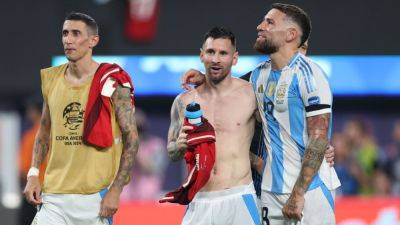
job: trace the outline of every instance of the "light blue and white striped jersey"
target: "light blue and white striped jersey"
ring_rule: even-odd
[[[300,171],[303,158],[308,139],[306,117],[327,113],[331,113],[332,95],[327,78],[321,68],[309,58],[297,52],[288,65],[281,70],[276,71],[271,69],[271,61],[269,60],[259,65],[252,73],[250,79],[257,98],[257,102],[263,125],[263,136],[267,154],[263,175],[262,190],[277,193],[291,193]],[[329,190],[333,190],[341,185],[334,169],[330,167],[324,160],[318,173],[313,180],[309,189],[313,189],[321,185],[321,182],[325,183]]]

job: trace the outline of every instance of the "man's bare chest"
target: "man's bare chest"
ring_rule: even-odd
[[[249,104],[244,101],[236,99],[231,99],[229,100],[220,100],[202,101],[199,103],[203,111],[204,117],[212,124],[215,129],[217,133],[235,132],[247,125],[253,113]]]

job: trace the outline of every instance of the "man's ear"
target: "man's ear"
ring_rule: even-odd
[[[199,54],[201,62],[203,63],[204,62],[203,59],[204,55],[204,51],[201,47],[200,49],[200,54]]]
[[[238,61],[239,55],[238,51],[235,51],[233,55],[233,60],[232,65],[236,65]]]
[[[89,44],[90,48],[94,49],[93,48],[99,43],[99,35],[91,35],[90,37]]]
[[[292,41],[297,39],[298,38],[300,33],[299,32],[297,29],[293,28],[288,28],[287,32],[286,33],[286,41],[288,42],[292,42]]]

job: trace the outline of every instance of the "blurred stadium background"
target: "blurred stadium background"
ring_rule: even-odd
[[[0,99],[0,225],[30,224],[24,220],[34,211],[33,207],[26,206],[21,195],[29,162],[29,151],[35,129],[35,121],[40,95],[40,82],[39,69],[62,63],[61,27],[64,17],[69,11],[79,11],[87,13],[96,19],[100,27],[100,43],[94,51],[98,61],[117,62],[129,72],[135,85],[136,105],[141,110],[138,116],[142,139],[137,163],[132,173],[132,182],[125,189],[121,199],[121,206],[115,218],[115,225],[136,224],[178,224],[185,209],[179,206],[157,204],[157,199],[167,191],[177,187],[185,175],[183,164],[169,162],[166,153],[166,139],[169,120],[169,109],[175,96],[181,91],[179,77],[189,68],[202,68],[197,56],[205,32],[212,26],[219,25],[230,27],[236,35],[240,54],[239,65],[234,68],[235,75],[243,75],[266,57],[258,55],[252,48],[256,35],[255,27],[263,17],[272,1],[260,0],[243,1],[235,0],[205,0],[199,1],[169,0],[68,0],[16,1],[3,0],[0,9],[2,52],[1,56]],[[400,55],[398,20],[400,1],[388,0],[377,1],[373,0],[325,1],[310,0],[306,1],[280,1],[299,5],[310,14],[313,25],[309,53],[328,74],[334,94],[334,133],[331,141],[336,150],[335,166],[342,182],[336,203],[337,225],[391,225],[400,224]]]

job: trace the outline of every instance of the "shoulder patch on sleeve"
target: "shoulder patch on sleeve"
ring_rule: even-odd
[[[313,96],[309,98],[308,99],[308,104],[311,105],[315,105],[320,104],[320,97],[318,96]]]

